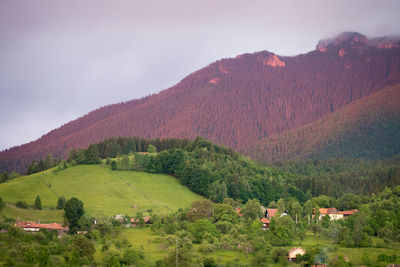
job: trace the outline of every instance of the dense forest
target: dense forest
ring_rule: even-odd
[[[380,159],[395,156],[400,150],[400,107],[399,103],[400,97],[400,85],[386,88],[369,96],[356,101],[337,111],[317,121],[287,132],[267,138],[248,148],[241,149],[241,152],[255,160],[263,162],[269,161],[311,158],[319,159],[330,158],[351,158]]]
[[[39,139],[28,144],[6,150],[0,153],[0,171],[25,171],[30,163],[34,160],[38,161],[50,154],[57,158],[67,156],[69,150],[83,148],[112,136],[140,136],[150,138],[175,137],[193,139],[197,136],[202,136],[220,144],[227,145],[236,149],[253,145],[260,140],[308,124],[336,111],[354,101],[363,98],[388,86],[400,83],[400,48],[396,47],[386,49],[363,41],[362,35],[353,33],[339,43],[293,57],[279,57],[267,51],[241,55],[235,58],[219,60],[202,69],[191,74],[174,86],[157,94],[140,99],[103,107],[48,133]]]

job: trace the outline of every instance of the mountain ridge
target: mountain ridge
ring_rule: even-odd
[[[242,149],[241,152],[255,160],[262,161],[290,160],[310,158],[319,159],[333,157],[349,158],[356,157],[362,157],[371,159],[389,157],[395,156],[400,150],[400,141],[397,140],[400,135],[400,107],[399,103],[400,95],[400,84],[395,86],[391,86],[374,93],[369,96],[357,100],[345,106],[341,109],[318,120],[300,127],[265,139],[260,141],[251,147]],[[377,138],[381,140],[373,140]]]
[[[95,110],[46,134],[37,140],[24,145],[8,149],[0,153],[0,170],[24,169],[33,160],[43,158],[48,154],[58,157],[64,157],[71,148],[77,149],[113,136],[139,136],[153,138],[176,137],[193,139],[197,136],[202,136],[220,144],[228,145],[236,149],[249,146],[264,138],[293,129],[317,120],[354,101],[369,95],[389,85],[393,85],[400,82],[400,47],[376,47],[360,41],[356,46],[349,40],[336,45],[331,45],[322,51],[317,49],[305,54],[291,57],[279,56],[273,53],[266,51],[240,55],[234,58],[221,59],[187,76],[174,86],[155,94],[139,99],[103,107]]]

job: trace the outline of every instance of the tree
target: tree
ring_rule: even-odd
[[[188,229],[191,234],[192,234],[194,238],[194,242],[199,243],[203,240],[204,235],[207,233],[211,234],[211,236],[216,237],[218,233],[218,232],[215,225],[210,222],[209,220],[204,218],[196,221],[188,225]]]
[[[208,194],[210,199],[215,202],[220,203],[227,197],[227,187],[224,181],[218,180],[214,181],[209,187]]]
[[[99,156],[98,146],[96,145],[90,145],[86,151],[85,152],[85,163],[88,164],[97,164],[101,162],[101,160]]]
[[[283,199],[281,198],[280,198],[277,203],[277,205],[278,213],[281,214],[285,211],[285,203]]]
[[[38,195],[35,200],[34,204],[34,208],[37,209],[41,210],[42,208],[41,200],[39,195]]]
[[[302,212],[302,208],[298,202],[297,201],[293,203],[292,206],[292,212],[295,216],[295,221],[297,225],[298,222],[298,217],[301,213]]]
[[[304,205],[304,212],[306,216],[308,221],[308,225],[310,225],[311,216],[313,211],[313,205],[311,200],[307,200]]]
[[[326,214],[326,215],[322,217],[321,225],[325,228],[328,228],[331,222],[330,216]]]
[[[59,197],[57,204],[57,209],[64,209],[66,202],[66,200],[64,196],[60,196],[62,197]]]
[[[270,227],[270,231],[273,235],[274,239],[273,237],[271,244],[278,246],[283,246],[290,245],[292,241],[295,237],[295,231],[296,227],[294,222],[292,218],[290,216],[286,216],[278,217],[280,216],[275,216],[271,218]]]
[[[64,209],[65,213],[65,217],[68,221],[70,230],[72,233],[76,232],[76,231],[79,227],[78,221],[80,218],[84,213],[83,205],[82,201],[77,198],[73,197],[67,201]]]
[[[213,208],[213,204],[210,200],[206,199],[202,200],[200,200],[192,202],[191,207],[191,208],[186,214],[186,216],[187,220],[192,221],[192,222],[203,218],[209,218],[213,216],[213,212],[214,212]]]
[[[157,151],[155,146],[150,144],[148,147],[148,150],[146,150],[150,153],[156,153]]]
[[[112,160],[111,163],[111,168],[112,170],[116,170],[118,168],[117,164],[115,160]]]
[[[4,172],[0,177],[0,183],[3,183],[9,180],[10,178],[9,174],[7,173],[9,172]],[[29,171],[28,169],[28,173],[29,175]],[[31,167],[30,165],[29,167]]]
[[[120,161],[119,159],[118,168],[120,170],[129,170],[131,169],[131,165],[129,157],[126,155],[124,155]]]
[[[4,203],[1,197],[0,198],[0,213],[2,211],[5,206],[5,201]]]
[[[261,218],[263,214],[262,211],[260,203],[258,199],[249,199],[246,204],[244,208],[242,213],[243,213],[244,218],[248,219],[253,220]]]

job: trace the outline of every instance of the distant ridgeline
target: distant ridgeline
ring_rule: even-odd
[[[246,201],[250,199],[259,199],[262,204],[267,204],[280,198],[298,200],[301,204],[313,197],[324,195],[336,198],[350,199],[361,204],[363,200],[359,195],[368,195],[382,191],[386,187],[393,188],[400,183],[400,155],[385,161],[381,160],[367,161],[359,159],[352,159],[302,160],[282,162],[269,166],[263,166],[237,153],[230,148],[216,145],[210,141],[200,138],[191,141],[184,139],[149,139],[121,137],[108,139],[100,143],[90,145],[87,149],[71,150],[66,162],[62,161],[58,162],[58,168],[64,168],[76,164],[100,164],[104,158],[112,169],[126,171],[133,170],[169,174],[178,178],[181,183],[187,186],[193,191],[207,197],[216,202],[220,202],[226,197]],[[148,152],[154,149],[154,153]]]

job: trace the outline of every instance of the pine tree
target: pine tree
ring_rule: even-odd
[[[58,200],[57,205],[57,209],[64,209],[66,202],[66,200],[64,196],[61,196]]]
[[[42,209],[42,205],[41,200],[39,195],[38,195],[35,200],[34,204],[34,208],[37,209],[41,210]]]

